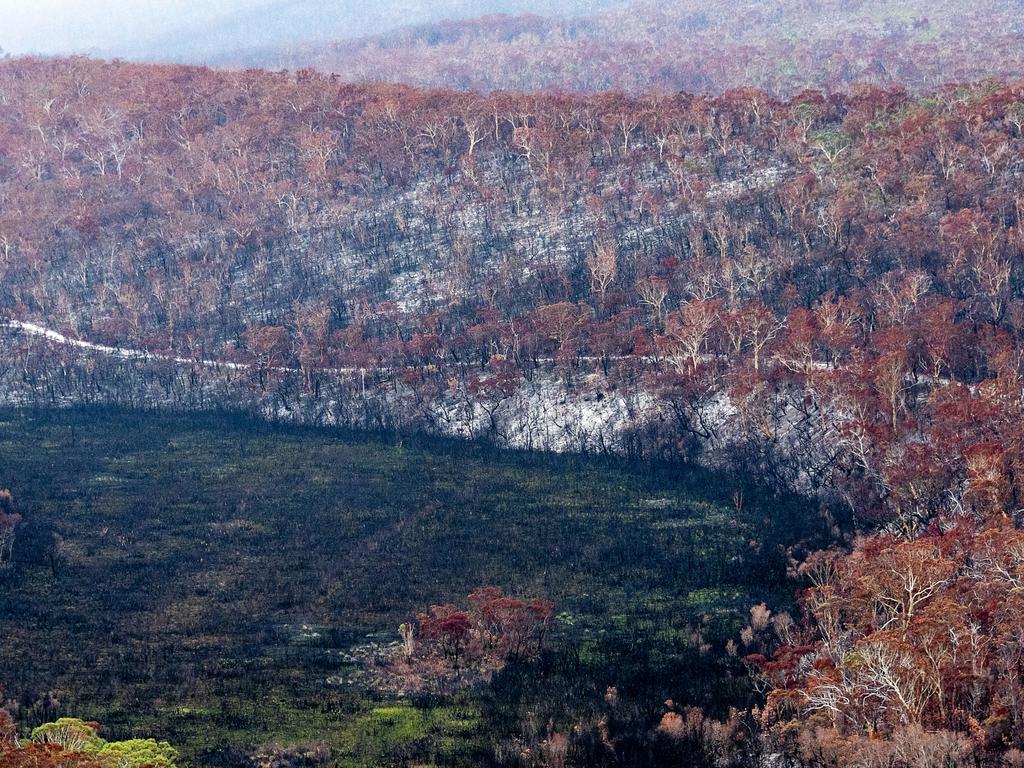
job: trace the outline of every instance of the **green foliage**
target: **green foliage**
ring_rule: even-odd
[[[1007,108],[1007,119],[1017,127],[1019,132],[1024,125],[1024,102],[1015,102]]]
[[[834,164],[842,154],[848,150],[852,144],[851,138],[844,132],[834,129],[825,129],[811,132],[809,136],[810,145],[822,155],[830,164]]]
[[[115,768],[176,768],[176,762],[179,756],[177,751],[166,742],[158,742],[152,739],[133,739],[125,741],[105,743],[97,749],[88,750],[110,760]]]
[[[54,744],[70,751],[84,751],[93,750],[104,743],[97,734],[97,725],[75,718],[61,718],[56,721],[44,724],[34,728],[31,734],[31,741],[40,744]]]
[[[377,707],[357,722],[356,729],[360,743],[377,745],[382,751],[395,751],[409,748],[417,742],[426,738],[428,734],[429,717],[421,710],[406,706]]]
[[[75,718],[61,718],[55,721],[38,726],[32,730],[31,739],[36,744],[53,744],[72,752],[79,752],[100,757],[113,768],[177,768],[178,752],[167,742],[158,742],[152,739],[134,739],[109,743],[98,735],[98,725]]]
[[[439,706],[429,708],[417,707],[407,704],[399,704],[390,706],[376,707],[357,719],[344,731],[342,745],[345,752],[354,758],[354,763],[373,765],[408,760],[417,755],[425,755],[436,762],[449,763],[465,752],[465,747],[480,730],[481,724],[479,712],[471,708]]]

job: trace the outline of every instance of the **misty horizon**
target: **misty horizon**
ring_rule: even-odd
[[[320,0],[213,0],[201,4],[192,0],[148,0],[142,4],[125,0],[39,0],[31,5],[0,0],[3,22],[0,26],[0,52],[11,55],[88,55],[148,61],[162,60],[200,63],[229,52],[254,48],[369,36],[412,25],[471,18],[487,14],[513,14],[574,15],[620,4],[612,0],[559,0],[551,3],[540,0],[387,0],[378,4],[357,0],[331,3]]]

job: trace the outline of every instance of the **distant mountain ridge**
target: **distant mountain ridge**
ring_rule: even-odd
[[[496,14],[550,14],[570,16],[590,14],[619,4],[621,0],[560,0],[553,2],[538,0],[433,0],[429,3],[416,0],[393,0],[389,2],[325,2],[321,0],[275,0],[255,9],[237,10],[212,23],[185,25],[174,31],[141,41],[132,46],[105,53],[138,60],[198,63],[208,63],[255,55],[273,57],[278,50],[291,50],[294,46],[343,39],[355,39],[384,34],[411,25],[437,24]]]
[[[536,16],[507,14],[458,19],[421,24],[411,17],[403,28],[378,35],[344,35],[331,42],[267,46],[225,52],[208,60],[220,66],[283,69],[313,68],[337,74],[345,80],[399,82],[421,87],[534,91],[549,89],[595,91],[610,89],[715,92],[751,85],[785,98],[806,89],[844,90],[859,82],[885,87],[896,83],[921,92],[947,83],[1024,75],[1024,26],[1021,0],[985,0],[936,4],[920,0],[800,0],[729,2],[722,0],[677,0],[667,3],[642,0],[623,7],[601,9],[574,17]]]

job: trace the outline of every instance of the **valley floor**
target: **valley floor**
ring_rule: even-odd
[[[798,500],[764,498],[740,479],[669,465],[497,450],[478,443],[279,426],[229,415],[183,415],[78,408],[0,411],[0,487],[11,487],[24,519],[15,565],[0,577],[0,676],[24,726],[59,713],[99,720],[112,738],[146,734],[178,745],[190,766],[226,766],[263,745],[326,742],[341,765],[488,764],[509,741],[599,717],[610,686],[634,703],[639,718],[655,723],[666,698],[719,710],[752,701],[746,671],[723,649],[745,623],[751,604],[787,605],[786,546],[817,534]],[[433,604],[457,601],[484,583],[497,585],[511,594],[548,596],[557,606],[552,650],[533,668],[508,667],[490,682],[445,697],[381,694],[366,681],[365,660],[398,642],[397,626]],[[57,550],[44,557],[38,546],[47,531],[57,534]]]

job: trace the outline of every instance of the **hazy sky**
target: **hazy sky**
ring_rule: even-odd
[[[266,5],[267,0],[0,0],[0,48],[9,53],[57,53],[121,47],[127,41],[154,38],[176,29],[216,18],[238,10]]]

